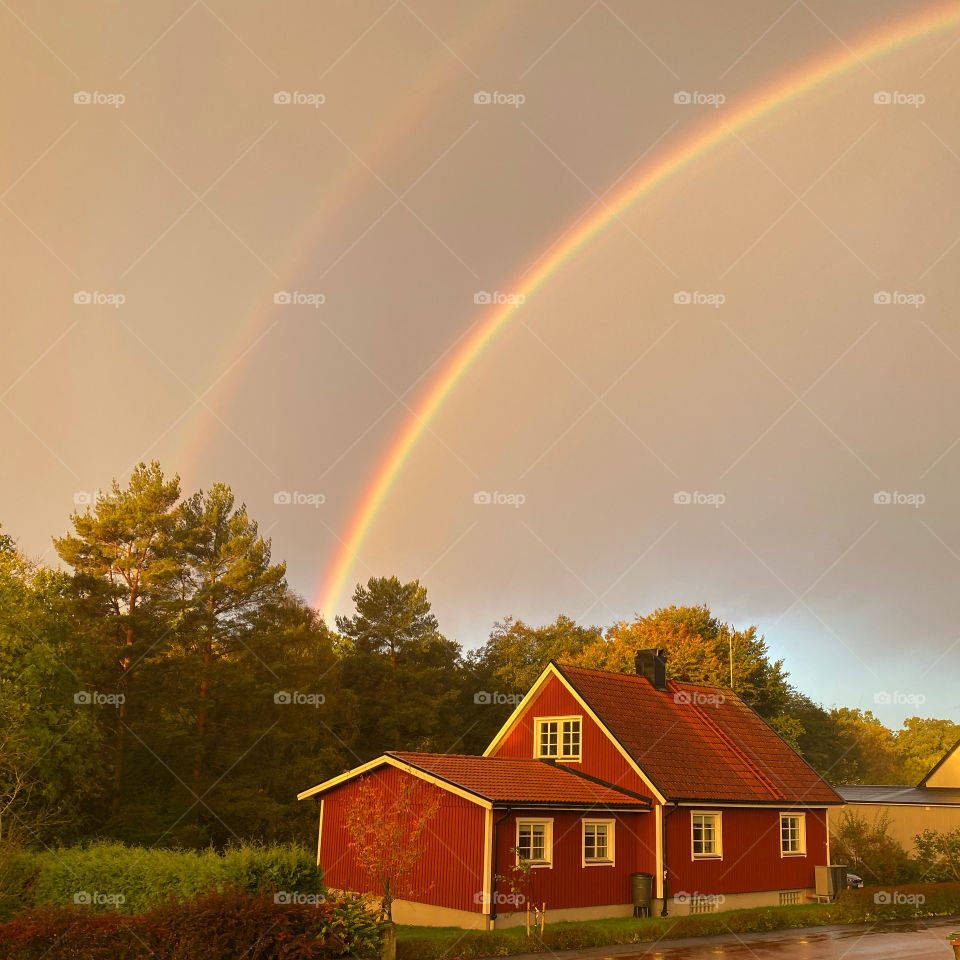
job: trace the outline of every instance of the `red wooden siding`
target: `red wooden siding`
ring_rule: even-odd
[[[655,864],[653,848],[648,836],[652,836],[654,815],[650,813],[606,814],[602,812],[555,812],[547,810],[530,810],[511,814],[497,826],[497,875],[510,876],[510,867],[517,862],[511,849],[516,847],[516,819],[553,818],[553,866],[531,868],[528,897],[535,903],[546,903],[548,914],[551,909],[626,904],[631,903],[630,874],[640,870],[653,873]],[[582,867],[582,822],[584,818],[615,819],[615,865]],[[525,905],[514,907],[503,899],[511,893],[509,884],[499,880],[497,886],[499,914],[525,909]],[[494,811],[495,822],[503,816],[503,811]]]
[[[451,908],[481,912],[482,904],[476,896],[484,891],[484,840],[485,810],[477,804],[443,790],[438,812],[426,828],[422,845],[424,850],[410,877],[410,889],[396,894],[401,898]],[[348,832],[344,826],[346,801],[355,789],[357,781],[350,781],[325,794],[319,858],[326,884],[333,888],[374,893],[371,879],[360,872],[348,847]],[[397,791],[413,780],[423,781],[393,767],[387,765],[370,774]]]
[[[546,681],[540,693],[517,720],[491,755],[507,757],[528,758],[534,757],[534,721],[535,717],[582,715],[581,763],[570,763],[572,769],[579,770],[618,786],[649,796],[652,791],[635,772],[610,738],[587,714],[582,706],[557,677],[553,676]]]
[[[814,866],[826,864],[826,817],[824,809],[806,810],[806,856],[780,857],[780,810],[753,808],[713,808],[705,805],[699,810],[722,813],[722,860],[693,860],[691,852],[691,810],[682,807],[671,812],[669,807],[664,810],[667,842],[668,894],[671,898],[678,893],[723,894],[772,890],[787,890],[814,887]]]

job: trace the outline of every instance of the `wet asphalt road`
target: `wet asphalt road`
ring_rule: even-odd
[[[572,960],[714,960],[953,960],[954,953],[946,938],[949,934],[960,928],[960,921],[956,919],[940,922],[900,921],[877,924],[814,928],[767,933],[661,942],[657,944],[608,947],[559,954]]]

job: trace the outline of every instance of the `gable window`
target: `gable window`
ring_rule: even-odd
[[[551,758],[561,760],[581,760],[581,717],[558,717],[556,718],[537,718],[535,722],[536,740],[536,757],[541,758]]]
[[[694,812],[691,816],[692,840],[692,855],[694,859],[722,858],[721,814],[716,812]]]
[[[518,819],[516,846],[518,861],[523,860],[528,862],[533,866],[552,866],[552,833],[553,821],[549,819]]]
[[[615,820],[583,820],[583,855],[582,862],[584,866],[595,865],[614,865],[614,838]]]
[[[805,817],[804,813],[780,813],[781,856],[806,856]]]

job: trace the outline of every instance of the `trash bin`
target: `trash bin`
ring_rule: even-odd
[[[650,916],[651,912],[652,885],[653,875],[649,873],[639,872],[630,875],[632,900],[634,911],[634,917]]]
[[[954,950],[955,956],[958,960],[960,960],[960,931],[956,931],[951,934],[947,938]]]

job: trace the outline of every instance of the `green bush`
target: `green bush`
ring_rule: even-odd
[[[167,899],[187,899],[215,890],[235,889],[249,893],[281,891],[308,895],[323,893],[322,873],[304,846],[247,844],[218,852],[214,850],[190,851],[136,847],[112,842],[97,842],[87,845],[19,855],[11,867],[14,877],[10,887],[20,890],[20,907],[70,904],[89,900],[94,909],[117,910],[126,913],[140,913]]]
[[[839,895],[836,906],[839,917],[843,920],[851,922],[919,917],[960,915],[960,882],[893,885],[882,887],[866,887],[856,890],[846,890]]]

